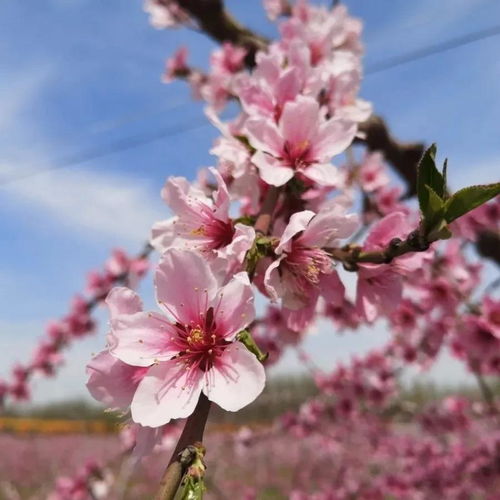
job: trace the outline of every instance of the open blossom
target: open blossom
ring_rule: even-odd
[[[247,50],[241,47],[235,46],[229,42],[224,42],[221,47],[221,48],[215,51],[211,55],[211,61],[212,67],[215,72],[227,73],[232,74],[244,69],[244,60],[247,53]]]
[[[476,241],[479,234],[484,230],[495,231],[500,231],[500,197],[498,196],[489,202],[479,206],[453,222],[450,227],[455,236],[459,236],[472,241]]]
[[[426,308],[440,307],[451,314],[459,304],[460,296],[457,289],[456,289],[446,276],[439,276],[434,278],[424,285],[422,292],[422,305]]]
[[[226,185],[221,176],[215,169],[210,169],[218,182],[218,188],[212,199],[207,197],[204,192],[190,185],[185,178],[177,177],[168,180],[162,192],[163,198],[176,216],[168,220],[157,223],[153,226],[151,243],[158,251],[162,252],[171,247],[191,249],[203,252],[207,257],[214,256],[229,259],[242,263],[246,253],[253,243],[255,237],[255,233],[252,227],[240,223],[234,224],[229,215],[230,200]]]
[[[368,119],[372,112],[372,105],[368,101],[358,98],[358,93],[362,77],[361,61],[359,55],[346,50],[338,50],[333,53],[331,58],[324,62],[321,66],[323,77],[326,81],[323,85],[322,101],[328,108],[330,115],[334,117],[345,118],[359,123]]]
[[[403,190],[398,186],[391,187],[387,186],[382,186],[375,192],[374,201],[376,209],[383,215],[387,215],[394,212],[400,212],[409,213],[408,207],[401,202],[401,199],[403,195]]]
[[[382,155],[379,151],[366,156],[359,170],[359,180],[362,187],[365,191],[370,192],[375,191],[386,186],[389,182],[389,178],[385,170]]]
[[[98,297],[105,296],[109,291],[113,283],[113,279],[109,274],[96,271],[90,271],[87,275],[87,284],[86,291],[89,295]]]
[[[318,65],[331,55],[334,50],[341,48],[350,50],[356,53],[362,51],[359,39],[361,24],[359,20],[349,17],[345,6],[338,6],[331,11],[325,7],[316,7],[303,0],[296,2],[292,10],[293,15],[279,26],[282,38],[282,44],[285,46],[298,40],[309,48],[311,55],[311,61],[312,65]]]
[[[224,409],[236,411],[253,401],[264,388],[265,375],[263,366],[243,345],[235,341],[237,333],[246,328],[254,318],[253,292],[246,273],[237,273],[226,285],[221,285],[204,258],[195,252],[170,248],[163,256],[157,268],[155,279],[158,305],[171,319],[154,312],[121,313],[120,304],[134,292],[121,287],[106,300],[111,312],[110,354],[128,365],[146,368],[145,372],[135,389],[131,404],[132,419],[143,426],[158,427],[173,419],[186,417],[193,412],[201,392]],[[129,381],[130,388],[136,381]]]
[[[56,480],[55,489],[47,496],[48,500],[73,500],[104,499],[109,497],[111,487],[114,482],[114,478],[112,472],[93,461],[88,461],[73,477],[61,476]]]
[[[58,350],[57,346],[53,342],[46,340],[42,340],[36,350],[31,363],[32,370],[37,370],[48,376],[54,374],[55,368],[57,365],[62,363],[62,357]]]
[[[88,381],[87,387],[92,396],[109,408],[127,410],[130,406],[138,386],[148,371],[148,367],[130,365],[111,355],[108,348],[95,356],[87,366]],[[133,458],[137,460],[151,453],[156,446],[162,441],[164,435],[167,430],[167,426],[151,428],[136,424],[127,426],[127,430],[133,428],[133,440],[128,447],[133,450]],[[142,311],[142,303],[140,299],[132,290],[122,287],[116,287],[110,293],[106,300],[112,321],[122,315],[132,315]],[[108,340],[111,348],[116,343],[111,334]]]
[[[482,317],[471,315],[465,315],[462,321],[457,325],[453,344],[453,349],[455,354],[468,360],[471,366],[474,371],[491,370],[491,368],[500,369],[500,339],[489,323]]]
[[[336,240],[348,237],[355,229],[357,225],[357,218],[353,215],[346,215],[334,209],[316,214],[311,211],[304,211],[293,214],[288,225],[285,229],[275,252],[278,257],[267,269],[265,277],[265,285],[268,292],[274,300],[281,298],[282,306],[288,309],[295,310],[315,304],[320,295],[324,297],[327,302],[338,305],[342,303],[344,298],[344,287],[333,267],[332,260],[324,248],[332,245]]]
[[[100,401],[110,408],[117,409],[125,409],[129,407],[131,403],[136,389],[138,385],[147,372],[147,368],[134,366],[125,363],[113,356],[106,350],[94,357],[87,367],[87,371],[89,378],[87,385],[90,393],[96,400]],[[130,290],[121,288],[117,288],[111,291],[118,295],[123,295],[130,292]],[[115,299],[110,298],[110,303]]]
[[[301,92],[306,95],[317,95],[321,89],[322,82],[317,73],[309,66],[309,50],[301,44],[291,44],[287,54],[275,47],[267,53],[261,52],[256,55],[256,66],[251,74],[245,73],[240,74],[235,82],[235,87],[243,109],[250,116],[267,118],[278,122],[280,118],[286,103],[295,100]]]
[[[342,152],[351,144],[356,132],[356,126],[351,122],[336,119],[326,120],[322,117],[318,101],[309,97],[299,96],[295,101],[286,103],[277,126],[266,118],[250,117],[246,125],[248,137],[251,144],[257,150],[251,159],[258,168],[261,176],[266,183],[276,186],[284,185],[297,174],[315,183],[327,186],[334,186],[340,181],[337,169],[329,163],[332,157]]]

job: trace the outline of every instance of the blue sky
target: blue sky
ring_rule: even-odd
[[[114,246],[122,246],[131,252],[139,250],[151,223],[167,215],[158,193],[167,175],[183,175],[191,179],[199,167],[213,164],[208,151],[218,132],[203,119],[201,104],[190,102],[188,90],[180,82],[166,86],[159,81],[165,58],[183,43],[191,48],[191,61],[202,68],[214,44],[198,33],[186,30],[158,31],[151,27],[139,1],[44,0],[37,2],[2,1],[0,5],[0,227],[0,375],[16,360],[27,360],[35,338],[39,337],[47,320],[64,314],[71,294],[83,288],[85,272],[100,266]],[[438,143],[440,154],[449,158],[451,187],[497,180],[500,157],[500,100],[498,96],[500,36],[366,77],[361,94],[374,103],[376,112],[386,117],[396,137]],[[351,12],[365,21],[366,65],[493,25],[500,17],[500,3],[492,0],[454,0],[409,2],[401,0],[346,0]],[[57,380],[36,382],[37,401],[84,394],[84,364],[103,344],[103,334],[79,343],[68,355],[67,365]],[[322,367],[381,342],[385,336],[382,324],[371,331],[345,334],[338,339],[324,327],[307,342],[307,349],[317,356]],[[185,127],[194,129],[65,168],[21,178],[107,146]],[[230,0],[227,7],[244,23],[270,37],[276,28],[266,21],[258,0]],[[433,375],[450,383],[466,377],[455,364],[445,358]],[[299,368],[293,356],[287,356],[278,372],[294,371]],[[149,295],[147,281],[142,288]]]

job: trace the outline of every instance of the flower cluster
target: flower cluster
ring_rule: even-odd
[[[97,463],[93,461],[89,461],[72,477],[68,477],[64,476],[57,479],[54,490],[47,496],[48,500],[74,500],[101,499],[108,498],[110,486],[113,482],[113,477],[110,471],[102,467]]]
[[[198,96],[207,101],[209,118],[222,132],[212,151],[218,162],[194,183],[180,177],[168,178],[161,195],[174,216],[153,226],[151,243],[161,256],[155,271],[156,299],[165,316],[143,312],[139,297],[126,288],[114,288],[106,299],[111,318],[107,349],[89,364],[89,388],[94,397],[115,408],[130,409],[133,422],[156,429],[173,419],[187,417],[193,412],[201,392],[224,409],[235,411],[254,400],[264,386],[264,369],[255,356],[237,341],[239,332],[249,328],[266,347],[271,347],[271,332],[257,333],[271,319],[254,321],[253,284],[280,308],[275,310],[283,326],[276,329],[290,333],[288,343],[298,342],[300,333],[314,321],[319,302],[341,307],[346,292],[327,249],[350,236],[358,226],[357,216],[346,213],[347,203],[335,200],[331,196],[343,186],[346,177],[330,162],[350,145],[356,136],[358,123],[370,114],[370,106],[356,96],[361,76],[359,26],[342,7],[332,12],[301,2],[281,26],[282,39],[256,55],[256,67],[250,72],[245,67],[246,50],[227,43],[212,53],[210,72],[203,74],[188,66],[186,49],[182,49],[167,63],[166,82],[175,77],[187,78]],[[238,100],[242,112],[229,123],[222,123],[217,114],[229,100]],[[98,290],[106,284],[94,278],[91,285]],[[265,231],[258,225],[263,216],[269,217]],[[170,14],[174,2],[159,2]],[[239,205],[240,216],[233,216],[236,201]],[[269,209],[265,200],[274,198],[273,206]]]
[[[155,272],[156,299],[162,314],[143,311],[140,298],[127,288],[114,288],[106,299],[111,318],[107,347],[89,364],[89,391],[106,405],[128,411],[134,423],[155,430],[174,419],[187,417],[194,411],[201,393],[226,410],[236,411],[254,400],[264,387],[264,369],[250,345],[238,341],[243,330],[276,361],[287,346],[297,346],[320,317],[330,318],[339,329],[352,328],[386,318],[394,334],[389,344],[382,350],[326,376],[316,375],[318,386],[326,394],[336,394],[335,413],[359,413],[365,403],[385,406],[397,392],[396,376],[406,362],[427,368],[447,344],[457,356],[466,356],[472,369],[491,372],[499,365],[493,343],[498,340],[493,331],[489,345],[479,309],[458,320],[479,281],[479,265],[465,261],[456,241],[430,247],[418,232],[420,215],[401,200],[402,188],[392,183],[381,153],[369,152],[358,164],[352,149],[343,161],[340,157],[360,135],[359,124],[371,115],[371,105],[357,96],[362,75],[361,25],[342,5],[329,10],[301,0],[290,6],[287,2],[266,2],[269,17],[286,16],[279,24],[280,39],[252,55],[253,67],[248,66],[248,49],[226,42],[212,53],[208,72],[189,66],[187,49],[181,47],[167,63],[164,82],[179,78],[189,81],[195,96],[207,102],[207,116],[221,133],[211,150],[217,165],[201,171],[195,183],[181,177],[168,177],[161,194],[172,216],[153,225],[151,243],[160,256]],[[161,8],[152,18],[156,26],[184,23],[177,2],[147,2],[148,9]],[[355,295],[348,294],[337,263],[358,275]],[[271,302],[265,314],[256,317],[253,303],[255,288]],[[476,221],[494,217],[494,202],[470,213],[469,219]],[[239,113],[226,123],[219,115],[230,101],[239,105]],[[450,333],[465,323],[472,346],[464,334],[458,342]],[[353,238],[370,226],[363,244],[348,243]],[[106,290],[106,280],[92,278],[94,290]],[[353,213],[361,196],[363,207],[361,215]],[[398,253],[403,243],[410,249]]]
[[[361,22],[351,17],[344,6],[326,8],[298,0],[293,4],[275,0],[264,2],[269,18],[278,19],[279,40],[257,47],[234,38],[212,52],[208,72],[189,66],[187,49],[181,47],[166,64],[165,83],[181,77],[191,85],[194,96],[207,102],[206,115],[220,133],[211,150],[215,166],[201,170],[194,183],[182,177],[168,177],[161,193],[171,217],[153,224],[150,243],[160,256],[153,270],[158,311],[145,311],[141,299],[131,288],[146,269],[144,258],[132,259],[116,251],[103,272],[89,274],[87,289],[91,299],[77,298],[68,317],[48,327],[48,335],[28,367],[15,367],[13,384],[0,385],[0,393],[26,397],[28,377],[37,370],[49,374],[60,361],[60,347],[93,329],[90,307],[104,300],[110,316],[106,347],[88,364],[88,389],[95,399],[131,418],[130,431],[137,456],[148,454],[169,434],[173,420],[188,418],[208,400],[229,411],[237,411],[254,401],[265,387],[265,363],[276,363],[286,348],[298,348],[303,361],[308,360],[299,345],[323,318],[338,332],[384,321],[389,337],[385,345],[323,373],[311,364],[318,394],[280,419],[280,429],[302,438],[325,437],[316,466],[324,471],[324,459],[341,464],[333,474],[320,475],[314,492],[305,481],[288,493],[291,499],[404,498],[475,498],[496,485],[492,475],[498,471],[498,441],[477,440],[482,428],[490,432],[499,409],[482,375],[500,375],[500,302],[490,293],[478,294],[483,265],[462,248],[483,230],[498,230],[498,200],[483,203],[500,191],[499,185],[477,186],[449,195],[444,176],[436,170],[434,146],[425,153],[418,170],[419,211],[402,198],[403,187],[391,179],[382,152],[366,151],[359,156],[353,142],[364,137],[361,124],[371,116],[372,106],[358,96],[362,74]],[[407,367],[428,370],[446,349],[477,376],[489,409],[478,411],[461,398],[451,398],[418,411],[404,399],[398,377]],[[145,7],[158,29],[197,22],[189,17],[190,3],[173,0],[147,0]],[[259,438],[248,428],[239,434],[238,454],[245,454]],[[398,424],[415,417],[426,437],[421,440],[410,432],[399,432]],[[88,487],[88,474],[64,484],[58,489]],[[255,293],[261,293],[266,308],[255,307]],[[221,111],[235,111],[224,123]],[[360,466],[359,449],[367,456]],[[252,490],[240,495],[252,499]]]
[[[25,365],[17,364],[13,368],[10,382],[0,381],[0,402],[9,397],[19,401],[30,399],[29,379],[34,375],[53,376],[58,368],[64,363],[63,350],[69,347],[74,340],[82,338],[94,332],[95,323],[91,315],[92,309],[103,301],[113,286],[118,283],[128,283],[132,286],[136,286],[138,282],[145,274],[148,269],[147,256],[149,252],[148,248],[137,257],[130,257],[121,249],[115,249],[105,264],[103,271],[93,271],[89,273],[85,295],[75,295],[71,302],[69,312],[59,320],[50,321],[46,327],[45,336],[41,338],[32,355],[31,361]]]

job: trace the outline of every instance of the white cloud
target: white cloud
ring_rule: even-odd
[[[44,215],[50,217],[56,222],[65,226],[65,229],[71,230],[87,237],[104,236],[124,242],[140,242],[148,238],[150,226],[157,220],[166,216],[167,210],[162,205],[158,190],[150,188],[146,182],[127,176],[88,170],[58,171],[41,174],[5,185],[2,189],[7,197],[18,207],[20,203],[26,208],[36,211],[43,211]],[[0,177],[11,177],[4,174],[9,169],[0,167]]]
[[[61,149],[56,139],[48,136],[44,129],[44,124],[34,119],[26,112],[33,106],[57,75],[57,68],[48,64],[28,70],[21,70],[9,75],[8,83],[0,84],[0,129],[6,132],[0,139],[3,160],[0,160],[0,187],[2,198],[8,201],[16,213],[27,212],[37,219],[40,215],[87,239],[106,236],[116,244],[139,243],[148,238],[151,225],[157,220],[166,216],[166,209],[160,199],[160,186],[151,187],[147,182],[129,175],[105,173],[98,170],[99,164],[94,163],[90,168],[74,170],[58,170],[37,174],[37,169],[51,168],[50,159]],[[18,163],[4,158],[17,156],[19,149],[23,151],[23,165],[37,165],[36,169],[21,167]],[[30,175],[23,179],[24,174]]]
[[[9,131],[19,123],[23,113],[29,110],[30,104],[39,96],[41,92],[52,79],[55,73],[53,65],[48,63],[34,68],[20,70],[14,73],[9,73],[8,78],[3,78],[0,82],[0,109],[2,110],[0,114],[0,131]],[[23,121],[23,129],[29,128],[31,123]],[[2,151],[6,150],[2,145]]]

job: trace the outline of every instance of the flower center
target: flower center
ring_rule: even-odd
[[[235,231],[234,227],[231,221],[226,222],[215,218],[210,214],[206,221],[191,231],[191,235],[203,238],[203,239],[207,240],[204,246],[206,250],[215,250],[229,245],[233,239]]]
[[[319,282],[321,274],[327,274],[331,272],[332,267],[330,258],[322,249],[316,248],[308,248],[295,245],[292,250],[287,256],[286,261],[286,265],[289,271],[298,278],[301,278],[310,284],[317,285]]]
[[[214,309],[210,307],[202,317],[200,323],[196,324],[186,325],[176,324],[177,330],[177,338],[173,339],[179,349],[179,353],[176,357],[180,363],[184,364],[187,369],[192,370],[199,369],[203,371],[209,370],[221,355],[224,350],[229,344],[222,336],[217,333],[217,326],[214,320]]]
[[[305,167],[311,163],[309,156],[310,150],[310,145],[311,145],[309,140],[304,140],[298,143],[291,143],[287,141],[285,142],[283,150],[284,154],[284,159],[289,166],[297,170]]]
[[[199,326],[191,330],[190,334],[187,338],[187,340],[190,345],[197,344],[204,341],[204,332]]]

